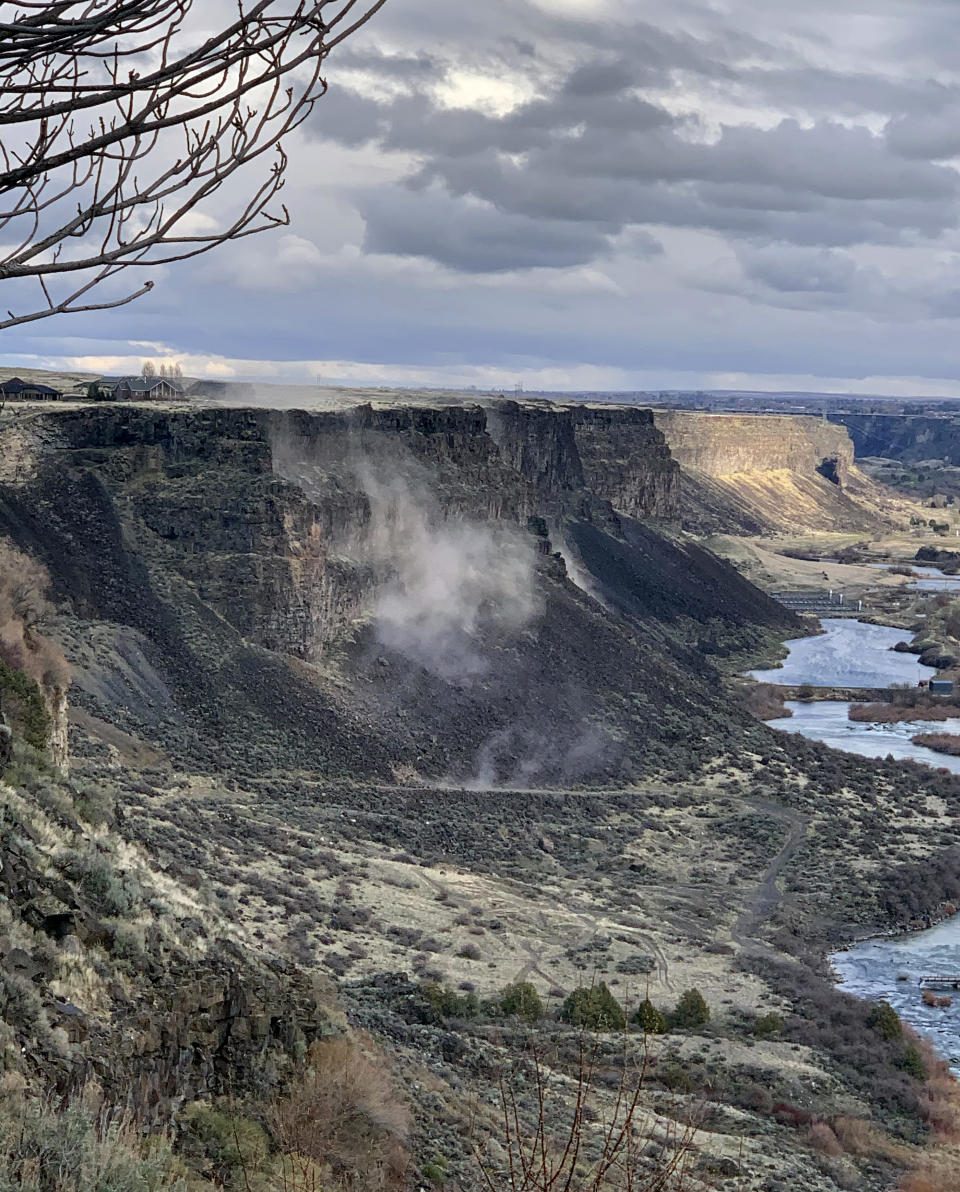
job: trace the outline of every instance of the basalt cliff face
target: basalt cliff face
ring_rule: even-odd
[[[654,418],[681,470],[681,515],[685,528],[704,533],[734,532],[753,534],[798,530],[866,530],[880,523],[878,492],[854,464],[854,443],[844,429],[818,418],[781,415],[718,415],[696,412],[656,411]]]
[[[541,743],[545,725],[579,727],[586,697],[617,702],[632,684],[624,669],[618,631],[568,578],[563,560],[551,554],[549,533],[556,531],[577,571],[581,523],[620,546],[650,595],[630,601],[630,616],[672,624],[670,641],[642,663],[669,702],[688,686],[674,652],[706,635],[715,643],[718,606],[734,640],[743,624],[783,626],[784,612],[711,556],[652,531],[627,533],[636,518],[667,519],[678,509],[678,470],[649,411],[528,407],[507,401],[492,408],[361,407],[336,413],[234,409],[152,409],[128,406],[50,410],[22,416],[3,428],[5,467],[0,481],[0,531],[48,566],[64,613],[59,632],[76,672],[74,698],[93,716],[125,722],[223,764],[225,734],[237,756],[270,754],[333,772],[390,773],[398,764],[438,776],[486,765],[492,737],[504,759],[523,751],[517,740]],[[643,759],[625,740],[589,755],[598,777]],[[537,764],[545,778],[565,768],[557,737]],[[657,733],[654,700],[642,734]],[[623,583],[623,568],[599,586]],[[590,558],[605,556],[593,537]]]
[[[830,414],[830,421],[845,428],[853,441],[858,457],[876,457],[912,462],[932,460],[942,461],[953,466],[960,466],[960,420],[954,416],[859,414]]]
[[[841,429],[816,418],[773,415],[754,416],[716,415],[693,412],[658,412],[655,417],[657,427],[664,433],[673,456],[681,466],[717,477],[761,469],[769,471],[788,470],[800,473],[815,473],[831,465],[841,483],[848,477],[854,461],[854,444]]]

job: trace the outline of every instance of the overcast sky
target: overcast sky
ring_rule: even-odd
[[[496,387],[624,389],[683,387],[803,388],[960,395],[960,3],[956,0],[528,0],[390,0],[373,25],[329,60],[329,93],[294,143],[287,195],[294,226],[169,271],[145,300],[111,314],[50,320],[4,334],[3,362],[122,368],[146,355],[179,357],[188,372],[213,376]],[[227,0],[202,0],[206,18]]]

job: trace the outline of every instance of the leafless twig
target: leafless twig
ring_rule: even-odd
[[[387,0],[239,0],[229,25],[199,34],[190,20],[195,0],[21,0],[0,5],[0,274],[28,308],[0,316],[0,330],[63,313],[114,309],[150,291],[150,277],[118,290],[110,283],[119,273],[190,259],[223,243],[289,224],[289,212],[279,199],[288,162],[282,141],[308,117],[327,88],[322,69],[330,50],[369,21]],[[266,169],[228,216],[213,220],[208,204],[238,172],[266,157]],[[32,301],[23,289],[33,282],[40,291]],[[108,292],[94,301],[94,291],[106,285]]]
[[[476,1149],[475,1156],[488,1192],[681,1192],[696,1134],[696,1125],[659,1124],[643,1112],[641,1098],[651,1062],[645,1038],[636,1055],[626,1034],[617,1064],[616,1082],[605,1096],[601,1088],[602,1050],[600,1040],[584,1032],[579,1038],[579,1057],[574,1074],[569,1078],[548,1067],[539,1048],[532,1047],[523,1080],[501,1075],[499,1086],[501,1128],[494,1137],[501,1147],[506,1161],[495,1166]]]

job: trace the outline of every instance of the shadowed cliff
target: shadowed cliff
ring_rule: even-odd
[[[458,781],[617,781],[667,765],[677,726],[663,712],[671,707],[708,750],[753,727],[720,696],[707,662],[692,662],[687,647],[711,640],[718,655],[756,647],[766,629],[789,627],[790,616],[717,560],[618,513],[660,519],[675,511],[677,470],[648,410],[546,410],[505,403],[495,409],[360,408],[333,414],[239,410],[153,410],[119,407],[44,412],[5,427],[7,458],[20,461],[0,489],[0,531],[48,566],[61,612],[56,630],[76,670],[72,703],[162,747],[214,766],[301,765],[334,776],[449,778]],[[550,542],[550,532],[569,537],[609,599],[573,584]]]

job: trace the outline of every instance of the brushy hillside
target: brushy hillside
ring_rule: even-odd
[[[889,1013],[833,991],[823,950],[863,930],[931,921],[959,899],[960,781],[931,771],[847,757],[761,726],[726,686],[745,656],[798,631],[795,619],[659,516],[671,507],[674,472],[650,418],[532,414],[508,402],[493,421],[480,408],[371,409],[319,416],[246,411],[68,410],[18,418],[0,431],[0,531],[9,548],[5,576],[33,574],[49,603],[6,609],[8,688],[30,683],[49,710],[63,672],[39,662],[54,640],[71,664],[69,776],[7,692],[16,752],[0,787],[0,1031],[0,1183],[62,1192],[37,1171],[62,1170],[64,1187],[157,1188],[371,1192],[425,1187],[516,1192],[516,1172],[586,1191],[663,1188],[882,1192],[943,1169],[955,1094],[941,1066]],[[634,1108],[613,1166],[601,1124],[621,1121]],[[608,472],[604,444],[619,446]]]

